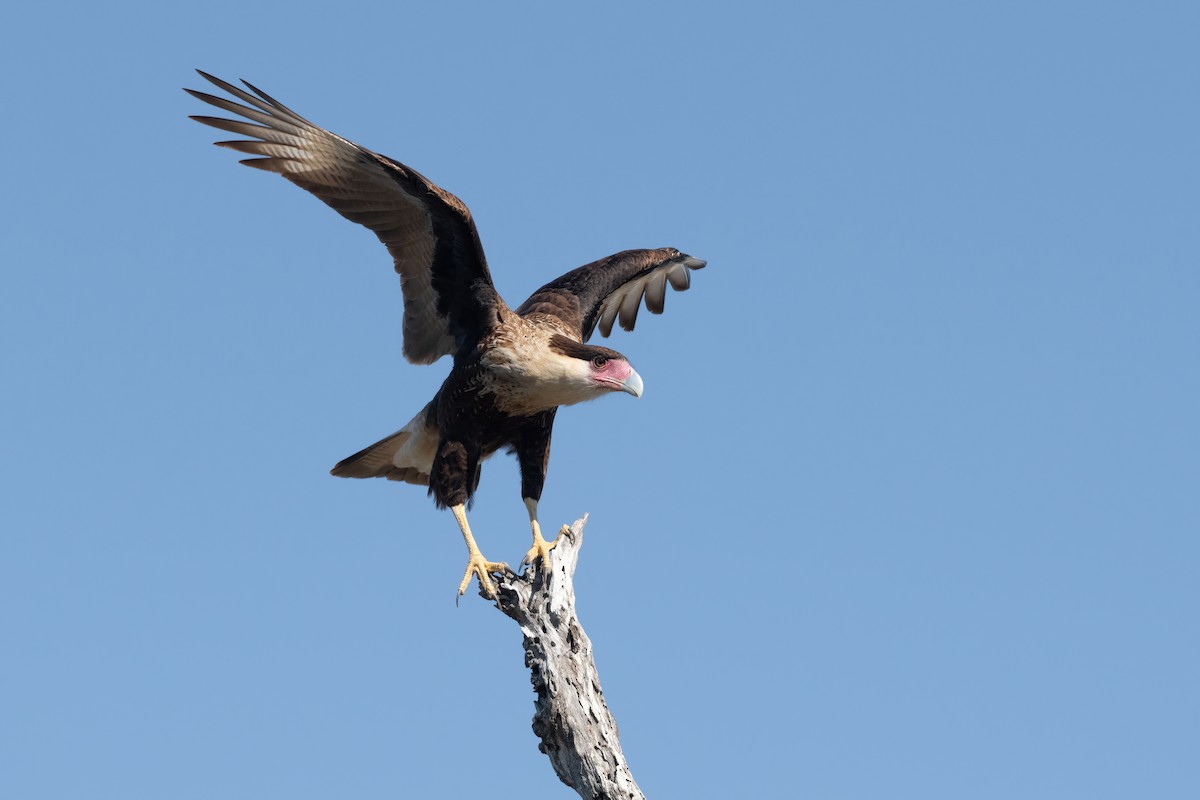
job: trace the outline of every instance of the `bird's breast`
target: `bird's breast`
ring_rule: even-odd
[[[539,413],[561,405],[569,405],[590,398],[593,392],[586,380],[586,364],[577,359],[566,358],[549,347],[550,334],[528,325],[516,329],[498,330],[488,343],[480,359],[480,365],[486,374],[484,390],[494,395],[497,405],[510,413],[524,415]]]

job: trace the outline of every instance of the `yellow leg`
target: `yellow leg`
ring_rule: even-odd
[[[463,596],[472,576],[478,576],[481,587],[489,598],[496,598],[496,588],[488,573],[508,570],[507,565],[502,562],[490,562],[485,559],[476,544],[470,530],[466,517],[464,504],[450,507],[459,525],[469,553],[469,561],[462,580],[458,588],[458,596]]]
[[[533,537],[533,542],[532,546],[523,559],[522,564],[534,564],[540,557],[544,566],[549,567],[549,553],[557,543],[558,539],[548,542],[543,538],[537,518],[537,501],[529,498],[524,499],[529,514]]]

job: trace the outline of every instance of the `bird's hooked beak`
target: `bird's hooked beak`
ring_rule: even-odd
[[[632,395],[636,398],[640,398],[643,392],[643,382],[639,374],[631,367],[629,374],[620,385],[620,389]]]

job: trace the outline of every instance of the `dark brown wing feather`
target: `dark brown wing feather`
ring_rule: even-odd
[[[460,200],[406,166],[316,126],[245,81],[252,94],[198,70],[203,77],[248,105],[189,89],[193,97],[250,121],[193,115],[195,121],[253,139],[215,143],[254,156],[241,164],[277,173],[315,195],[346,218],[371,229],[392,254],[404,296],[404,354],[413,363],[430,363],[488,332],[494,326],[496,306],[502,302],[495,291],[471,213]]]
[[[618,321],[624,330],[633,330],[642,301],[653,314],[660,314],[664,308],[667,282],[678,291],[686,290],[690,284],[690,272],[704,267],[707,263],[671,248],[623,251],[574,270],[538,289],[518,310],[519,314],[542,313],[557,317],[578,331],[582,341],[588,341],[598,324],[603,337],[610,335],[614,322]]]

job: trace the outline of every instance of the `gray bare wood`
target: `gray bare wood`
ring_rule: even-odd
[[[505,573],[496,580],[498,595],[495,606],[518,623],[522,631],[526,665],[531,671],[531,681],[536,693],[533,729],[541,741],[538,749],[548,756],[558,777],[586,800],[644,800],[644,795],[634,781],[620,746],[617,725],[605,702],[594,661],[592,645],[576,615],[573,579],[582,543],[586,514],[568,529],[564,527],[551,554],[551,568],[526,569],[524,574]]]

